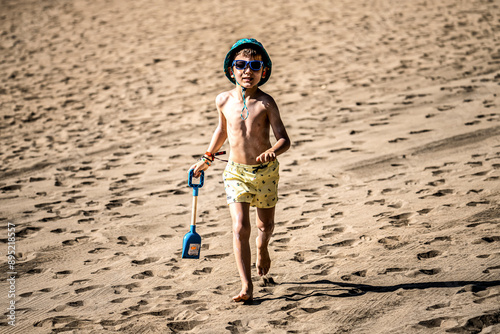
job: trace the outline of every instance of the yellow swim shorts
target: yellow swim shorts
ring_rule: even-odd
[[[278,200],[279,163],[276,159],[270,162],[259,165],[248,165],[240,164],[230,161],[228,163],[223,174],[225,188],[228,204],[238,202],[250,203],[250,205],[259,208],[271,208],[275,206]]]

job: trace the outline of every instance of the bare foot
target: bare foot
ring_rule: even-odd
[[[262,276],[266,275],[269,271],[271,265],[271,261],[269,253],[267,247],[263,247],[262,249],[257,247],[257,258],[256,265],[258,272],[259,275]]]
[[[253,285],[251,282],[249,283],[242,282],[242,288],[239,294],[233,297],[234,302],[242,302],[251,301],[253,298]]]
[[[244,302],[251,301],[253,299],[252,295],[244,293],[240,293],[239,295],[232,297],[233,301],[238,302]]]

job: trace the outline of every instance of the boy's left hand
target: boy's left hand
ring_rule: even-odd
[[[276,160],[276,155],[274,151],[270,149],[259,155],[256,159],[257,162],[263,163],[272,161]]]

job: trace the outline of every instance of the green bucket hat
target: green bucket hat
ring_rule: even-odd
[[[261,79],[257,86],[265,84],[269,78],[271,74],[272,64],[270,57],[261,43],[254,39],[245,39],[247,38],[239,40],[235,43],[227,54],[224,61],[224,71],[227,78],[234,84],[236,84],[235,79],[231,77],[230,69],[232,66],[232,62],[237,52],[245,48],[250,48],[257,49],[262,56],[262,60],[264,63],[264,68],[267,68],[266,77]]]

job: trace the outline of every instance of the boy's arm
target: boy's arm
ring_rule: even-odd
[[[213,154],[219,151],[219,150],[222,146],[226,140],[227,138],[226,120],[225,117],[218,107],[219,115],[219,123],[212,137],[212,139],[209,146],[207,151]]]
[[[211,153],[216,153],[222,146],[227,138],[227,126],[226,119],[224,115],[221,110],[225,101],[221,93],[216,99],[216,105],[219,117],[219,123],[213,134],[212,138],[207,151]],[[208,169],[209,165],[203,161],[200,161],[190,167],[190,169],[194,169],[194,177],[200,177],[200,171],[204,171]]]
[[[290,140],[287,133],[284,125],[280,116],[279,110],[274,100],[270,97],[270,102],[266,105],[269,121],[275,137],[277,141],[272,147],[261,154],[255,159],[261,163],[275,160],[277,156],[287,151],[290,147]]]
[[[227,100],[226,94],[219,94],[216,99],[216,106],[218,113],[219,122],[217,127],[212,137],[211,143],[208,148],[208,152],[215,153],[221,148],[227,138],[227,124],[226,119],[222,111],[223,106]]]

